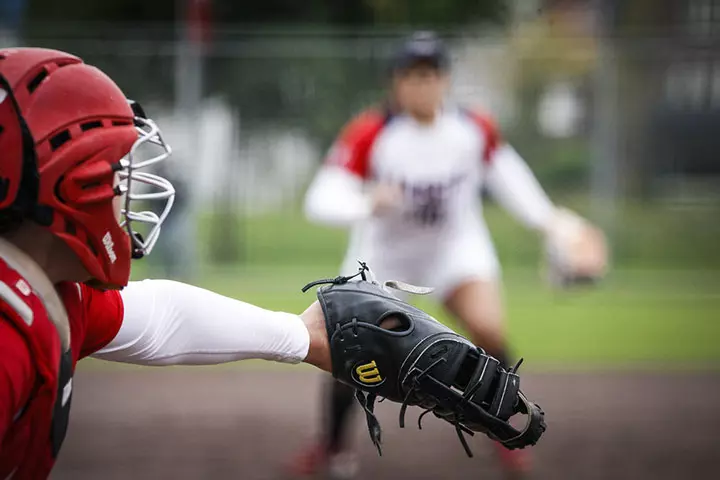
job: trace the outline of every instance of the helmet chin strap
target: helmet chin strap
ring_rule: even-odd
[[[145,254],[143,248],[139,246],[143,244],[144,239],[140,233],[136,232],[132,232],[131,236],[132,246],[132,252],[131,257],[136,260],[143,258]]]

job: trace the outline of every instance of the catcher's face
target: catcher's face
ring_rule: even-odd
[[[441,106],[448,86],[449,81],[447,73],[432,65],[422,63],[418,63],[406,69],[396,72],[393,78],[393,86],[395,98],[402,110],[417,118],[423,119],[432,118]]]

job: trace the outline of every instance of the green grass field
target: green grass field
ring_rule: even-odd
[[[528,368],[649,367],[659,364],[681,368],[720,365],[720,224],[716,221],[719,209],[681,210],[659,206],[628,205],[618,211],[612,236],[614,270],[599,288],[555,293],[542,282],[537,268],[540,254],[539,241],[495,207],[488,206],[486,214],[503,265],[509,333],[516,354],[526,357]],[[245,218],[203,216],[200,223],[202,270],[197,282],[201,286],[271,309],[300,312],[315,298],[312,294],[301,294],[300,289],[307,281],[335,275],[345,247],[346,232],[309,225],[298,211]],[[436,305],[419,302],[442,321],[452,323]],[[148,264],[143,260],[135,272],[135,278],[146,277]],[[223,250],[227,258],[214,257],[215,267],[209,253],[212,248]]]
[[[651,367],[657,362],[681,368],[712,365],[720,361],[720,272],[680,271],[617,270],[597,289],[554,293],[544,285],[536,271],[512,269],[505,273],[505,279],[509,332],[516,353],[526,358],[528,367],[539,366],[543,368],[575,368],[636,366]],[[301,312],[315,296],[299,292],[306,281],[335,274],[319,267],[287,268],[254,266],[228,270],[217,270],[204,277],[200,284],[214,290],[270,309]],[[427,308],[440,320],[462,330],[435,305],[424,300],[418,304]]]
[[[685,208],[663,205],[628,204],[619,206],[612,220],[601,221],[593,218],[587,203],[580,200],[568,199],[561,202],[600,224],[609,234],[614,264],[633,269],[695,269],[720,271],[720,205],[697,208]],[[224,265],[228,262],[255,265],[298,266],[322,264],[336,269],[344,252],[347,236],[346,231],[309,224],[300,211],[286,211],[248,217],[205,215],[200,218],[199,238],[202,258]],[[541,248],[536,236],[521,226],[498,207],[488,203],[483,210],[502,264],[506,267],[530,268],[538,264]]]

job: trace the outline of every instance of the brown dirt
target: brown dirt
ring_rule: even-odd
[[[304,369],[257,370],[197,369],[148,369],[136,371],[81,371],[76,375],[71,428],[53,479],[225,479],[262,480],[289,479],[283,472],[282,464],[316,432],[320,410],[318,404],[321,376]],[[549,426],[545,436],[533,451],[536,468],[532,479],[660,479],[720,478],[720,373],[622,373],[594,373],[530,374],[523,379],[525,392],[545,409]],[[406,430],[397,427],[398,406],[385,402],[377,407],[384,430],[384,457],[378,458],[358,415],[356,437],[363,470],[359,478],[376,480],[411,479],[501,478],[489,441],[477,437],[469,441],[477,456],[468,460],[451,427],[429,415],[422,431],[415,430],[415,413],[410,413]]]

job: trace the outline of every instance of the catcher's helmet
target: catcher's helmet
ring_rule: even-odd
[[[64,241],[75,253],[94,280],[110,288],[118,288],[127,284],[130,272],[130,259],[149,253],[155,243],[162,223],[172,206],[175,189],[162,177],[138,170],[167,158],[171,153],[154,122],[146,118],[141,108],[129,101],[115,83],[100,70],[65,52],[34,48],[0,49],[0,227],[6,231],[27,220],[40,224]],[[132,212],[130,206],[133,200],[162,200],[165,205],[160,215],[150,212]],[[143,160],[137,152],[142,145],[150,145],[159,151]],[[139,222],[151,224],[144,239],[132,228]],[[123,202],[121,218],[116,218],[115,202]],[[146,184],[142,194],[136,191],[138,184]]]

